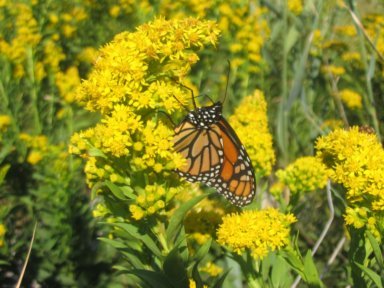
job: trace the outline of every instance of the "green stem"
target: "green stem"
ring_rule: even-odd
[[[4,110],[4,111],[8,109],[9,100],[8,99],[7,94],[4,87],[3,83],[0,78],[0,95],[1,103],[2,107],[1,105],[2,110]]]
[[[38,93],[37,93],[35,80],[34,73],[34,64],[33,53],[32,48],[28,48],[27,51],[27,73],[30,83],[30,91],[32,107],[31,108],[34,126],[34,131],[36,135],[41,134],[42,130],[42,126],[40,121],[38,105]]]
[[[255,279],[251,278],[249,278],[247,282],[248,282],[247,285],[248,283],[248,287],[253,288],[260,288],[262,287],[259,282]]]
[[[159,224],[158,226],[157,224],[157,229],[155,229],[159,231],[153,231],[155,232],[154,235],[157,235],[157,238],[161,245],[163,249],[162,248],[163,253],[168,254],[170,250],[170,249],[168,246],[167,241],[165,235],[165,228],[163,224]]]

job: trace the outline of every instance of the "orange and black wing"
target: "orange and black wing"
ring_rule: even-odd
[[[220,129],[224,153],[223,158],[223,162],[219,177],[215,179],[211,180],[211,185],[217,189],[219,193],[223,194],[230,202],[237,206],[243,206],[249,204],[253,199],[256,193],[255,179],[251,161],[243,145],[234,131],[223,117],[219,122],[215,124]]]
[[[182,176],[186,177],[188,181],[193,182],[199,181],[206,183],[210,180],[218,176],[223,163],[223,154],[221,134],[218,128],[208,129],[197,129],[193,124],[186,120],[175,128],[174,145],[175,150],[181,154],[187,161],[186,165],[178,170],[178,173]]]

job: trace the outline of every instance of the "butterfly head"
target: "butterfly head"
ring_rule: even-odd
[[[196,110],[190,111],[186,117],[191,123],[200,128],[209,128],[209,126],[213,124],[219,122],[222,117],[222,104],[221,102],[217,102],[213,104],[214,105],[203,107],[197,108]]]

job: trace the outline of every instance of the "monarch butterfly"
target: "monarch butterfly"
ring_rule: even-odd
[[[252,165],[249,157],[244,147],[233,129],[222,115],[222,103],[219,101],[210,106],[197,108],[192,94],[193,102],[195,109],[189,112],[179,125],[175,126],[174,145],[175,150],[181,154],[187,161],[186,165],[177,170],[178,174],[190,182],[201,182],[215,189],[233,204],[237,206],[243,206],[249,204],[255,195],[255,179]]]

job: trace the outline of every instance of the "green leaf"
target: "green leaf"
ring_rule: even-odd
[[[126,223],[105,223],[107,224],[115,226],[121,228],[134,238],[144,243],[147,248],[158,257],[162,259],[163,256],[160,250],[154,241],[148,235],[144,235],[140,233],[138,228],[133,225]]]
[[[292,279],[289,278],[292,278],[289,272],[289,266],[285,260],[280,256],[282,255],[277,255],[274,262],[272,263],[271,264],[272,268],[271,272],[270,277],[272,283],[272,287],[289,287],[288,283],[290,283]]]
[[[220,277],[214,282],[212,288],[219,288],[223,287],[223,284],[226,278],[229,273],[229,270],[227,271]]]
[[[10,265],[10,263],[4,260],[0,260],[0,265]]]
[[[99,157],[107,159],[107,156],[100,150],[94,147],[93,147],[88,150],[89,155],[93,157]]]
[[[192,270],[192,277],[196,284],[196,287],[199,288],[203,288],[204,284],[203,280],[202,279],[199,271],[198,270],[198,266],[200,262],[199,261],[195,263]]]
[[[125,244],[119,241],[114,240],[107,238],[103,237],[99,237],[98,239],[103,242],[104,242],[113,247],[117,249],[122,249],[127,248]]]
[[[94,184],[91,190],[91,199],[95,199],[97,194],[97,190],[101,188],[103,186],[103,182],[98,182]]]
[[[381,288],[383,287],[382,283],[381,278],[378,274],[369,268],[364,266],[361,264],[357,262],[355,262],[355,266],[356,265],[374,282],[377,287]]]
[[[10,164],[7,164],[1,167],[0,168],[0,185],[2,184],[6,175],[8,171],[11,166]]]
[[[304,267],[303,263],[300,258],[292,249],[286,250],[288,249],[279,251],[279,255],[283,256],[282,257],[292,269],[296,271],[301,277],[303,277]]]
[[[182,251],[187,249],[187,247],[178,248],[180,247],[175,247],[166,257],[164,261],[163,268],[165,274],[170,280],[175,287],[185,288],[189,288],[189,283],[187,271],[186,266],[187,263],[184,262],[181,256]]]
[[[183,225],[183,221],[185,216],[187,212],[191,209],[204,198],[211,194],[212,193],[206,193],[204,194],[196,197],[181,205],[172,216],[170,219],[170,221],[166,231],[166,235],[168,243],[172,243],[176,241],[180,233],[180,231]]]
[[[124,187],[120,187],[120,189],[125,196],[131,199],[136,199],[136,196],[133,191],[134,191],[132,187],[128,186],[122,186]]]
[[[149,271],[150,270],[135,269],[137,270],[132,270],[127,273],[132,274],[140,278],[145,283],[149,285],[149,287],[164,288],[179,288],[172,285],[172,284],[167,277],[163,274],[159,272]]]
[[[138,257],[131,252],[124,251],[120,251],[120,253],[121,253],[126,257],[128,262],[136,269],[144,269],[145,267],[144,265]]]
[[[304,275],[303,279],[312,287],[323,287],[322,281],[321,281],[315,264],[311,253],[311,250],[308,250],[304,259]]]
[[[127,267],[119,265],[114,265],[112,268],[119,271],[129,272],[130,270],[131,269],[127,269]]]
[[[286,47],[285,45],[286,50],[285,53],[289,53],[289,52],[297,41],[298,37],[299,37],[299,33],[296,28],[292,26],[289,30],[287,35],[286,38]]]
[[[377,262],[381,269],[384,270],[384,265],[382,253],[380,249],[380,247],[377,241],[373,235],[367,229],[366,233],[372,248]]]
[[[116,198],[120,200],[127,200],[127,198],[124,193],[121,189],[121,188],[116,185],[113,183],[109,181],[105,181],[104,183]]]
[[[202,260],[208,253],[212,243],[212,238],[209,239],[209,240],[200,247],[199,248],[193,257],[194,261],[198,262],[202,261]]]

